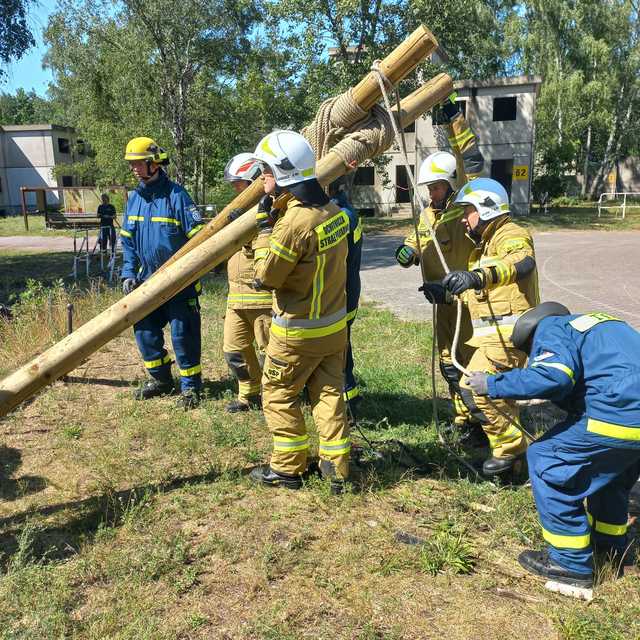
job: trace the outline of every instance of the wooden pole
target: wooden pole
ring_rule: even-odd
[[[435,37],[425,26],[421,25],[404,41],[379,63],[379,69],[394,85],[415,69],[419,63],[437,47],[438,43]],[[210,222],[195,236],[175,254],[169,262],[176,260],[209,237],[213,235],[228,223],[230,214],[237,211],[243,213],[258,203],[264,193],[262,176],[254,181],[250,187],[237,196]],[[369,111],[381,97],[379,84],[374,74],[371,72],[352,89],[352,95],[355,101],[363,111]],[[319,166],[316,173],[319,174]]]
[[[232,255],[251,240],[257,233],[254,214],[241,216],[214,235],[206,239],[178,260],[172,262],[128,295],[94,318],[78,328],[71,334],[0,382],[0,416],[3,416],[44,387],[72,370],[98,349],[135,323],[169,300],[180,291]],[[403,100],[400,106],[400,125],[405,127],[447,96],[451,91],[451,78],[443,74]],[[324,179],[332,180],[345,174],[348,168],[336,154],[328,153],[327,158],[327,172]]]
[[[28,221],[28,216],[26,202],[25,191],[24,187],[20,187],[21,196],[21,200],[24,223],[25,230],[27,231],[29,230]],[[45,220],[46,218],[46,211],[45,213]]]
[[[256,205],[264,193],[262,176],[260,176],[246,189],[233,199],[231,203],[225,207],[219,215],[215,218],[167,261],[156,273],[161,272],[165,267],[174,262],[213,235],[229,223],[229,217],[232,212],[244,213]],[[401,101],[400,126],[403,128],[415,121],[418,117],[442,101],[453,92],[453,81],[449,75],[441,73],[419,88]],[[338,155],[331,151],[319,161],[316,168],[317,179],[322,185],[326,186],[345,173],[347,169]]]

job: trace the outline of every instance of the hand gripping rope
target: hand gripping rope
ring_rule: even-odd
[[[386,109],[389,114],[396,140],[401,152],[410,185],[409,189],[413,223],[416,240],[418,255],[422,254],[419,231],[418,233],[419,214],[416,210],[415,199],[418,198],[421,212],[427,206],[418,190],[408,156],[404,132],[400,130],[393,115],[387,87],[393,90],[398,108],[400,103],[400,95],[397,87],[393,85],[380,68],[378,59],[372,63],[371,69],[378,82]],[[452,451],[441,432],[437,408],[437,394],[435,380],[435,366],[437,305],[432,304],[434,338],[432,342],[431,374],[432,380],[432,397],[434,421],[439,442],[461,463],[480,477],[479,472],[465,460]],[[460,336],[462,312],[462,301],[458,296],[457,303],[457,312],[455,332],[451,351],[452,363],[462,374],[468,376],[470,372],[457,360],[457,348]],[[429,219],[425,216],[424,221],[428,229],[438,256],[445,273],[449,274],[450,270],[437,239],[434,228]],[[494,403],[494,408],[531,439],[536,439],[520,425],[515,423],[512,418],[498,409]],[[422,259],[420,264],[423,282],[427,280]]]

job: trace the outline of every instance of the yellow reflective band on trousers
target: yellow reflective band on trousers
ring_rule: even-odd
[[[201,230],[204,226],[203,224],[196,226],[190,230],[187,234],[186,233],[188,239],[192,237]]]
[[[144,361],[145,367],[149,369],[158,367],[171,362],[171,357],[167,354],[161,358],[155,360],[149,361]]]
[[[261,386],[260,382],[254,382],[238,381],[239,394],[243,396],[256,395],[261,392]]]
[[[313,291],[311,305],[311,309],[309,315],[309,319],[316,319],[320,318],[322,293],[324,289],[324,272],[326,264],[326,254],[320,254],[316,256],[316,268],[313,280]]]
[[[587,512],[587,516],[589,523],[596,532],[612,536],[622,536],[626,535],[628,527],[627,523],[620,525],[607,523],[597,520],[595,522],[595,527],[593,517],[591,513]]]
[[[357,314],[358,309],[354,309],[348,313],[346,317],[347,321],[351,321],[355,319]]]
[[[572,369],[561,363],[549,362],[544,361],[542,362],[537,362],[532,365],[532,368],[539,367],[548,367],[557,369],[561,371],[567,375],[572,381],[575,385],[574,373]]]
[[[134,235],[130,232],[124,229],[121,229],[120,231],[120,235],[126,237],[130,238]]]
[[[522,436],[522,432],[516,427],[512,425],[503,433],[497,436],[491,434],[487,434],[490,443],[491,449],[495,449],[500,445],[518,441]]]
[[[636,426],[625,426],[588,418],[587,423],[587,431],[603,436],[617,439],[626,440],[640,441],[640,425]]]
[[[360,395],[360,392],[358,387],[349,390],[343,393],[343,396],[346,402]]]
[[[324,455],[329,457],[347,455],[350,451],[351,445],[350,438],[344,438],[339,440],[325,441],[320,438],[319,447],[319,455]]]
[[[273,437],[274,445],[274,451],[278,451],[290,453],[291,452],[301,451],[309,449],[309,438],[306,434],[301,436],[291,437],[275,436]]]
[[[270,306],[272,303],[273,297],[271,292],[246,292],[242,293],[228,293],[228,304],[252,304],[263,303]]]
[[[298,255],[295,251],[283,245],[274,239],[270,239],[270,251],[276,255],[292,263],[296,262]]]
[[[202,373],[201,372],[201,365],[196,365],[192,367],[187,369],[179,369],[179,372],[180,376],[187,377]]]
[[[157,222],[164,223],[173,224],[177,226],[181,226],[181,222],[175,218],[163,217],[153,216],[155,217],[151,217],[151,222]]]
[[[587,548],[590,544],[590,532],[582,535],[574,536],[555,534],[542,527],[543,537],[548,543],[557,548],[574,549],[582,549]]]
[[[346,327],[346,310],[343,309],[331,315],[315,319],[289,319],[276,315],[272,318],[271,331],[275,336],[286,338],[293,338],[308,339],[324,337],[340,331]]]

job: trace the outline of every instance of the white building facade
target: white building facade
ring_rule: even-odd
[[[458,99],[469,123],[477,137],[485,162],[483,175],[494,178],[503,184],[510,194],[512,209],[515,213],[526,215],[529,211],[535,142],[535,104],[541,81],[540,77],[522,76],[509,78],[497,78],[485,81],[459,81],[455,83]],[[410,211],[404,160],[395,148],[386,154],[389,159],[383,172],[373,165],[358,168],[352,195],[354,205],[365,215],[393,215]],[[432,125],[430,115],[420,119],[405,134],[410,165],[415,170],[426,156],[438,150],[450,150],[445,128]],[[427,200],[426,188],[423,194]]]
[[[53,125],[0,125],[0,212],[12,214],[21,212],[21,187],[50,187],[77,186],[75,179],[71,176],[54,177],[53,168],[58,165],[81,161],[86,158],[86,150],[83,141],[78,139],[73,128]],[[55,206],[59,204],[58,192],[46,192],[46,205]],[[36,202],[36,193],[26,193],[28,207],[39,207],[42,203]]]

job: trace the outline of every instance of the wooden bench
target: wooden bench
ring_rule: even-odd
[[[94,229],[99,229],[100,225],[100,221],[96,214],[67,214],[59,212],[55,212],[47,211],[45,215],[45,225],[47,229],[69,229],[73,230]]]

